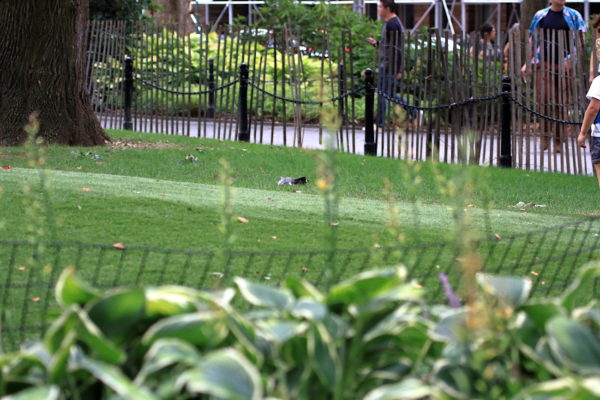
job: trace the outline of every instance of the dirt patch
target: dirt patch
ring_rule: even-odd
[[[158,142],[153,142],[131,141],[124,141],[117,140],[107,143],[108,146],[115,149],[129,149],[133,148],[140,149],[146,149],[150,148],[157,149],[164,149],[183,148],[183,147],[172,143]]]

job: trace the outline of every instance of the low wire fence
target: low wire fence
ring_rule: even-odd
[[[445,302],[444,290],[439,274],[445,274],[453,288],[460,294],[464,288],[464,260],[456,243],[448,242],[418,245],[401,245],[393,247],[344,250],[298,251],[192,251],[134,247],[119,248],[113,246],[76,243],[30,243],[22,241],[2,241],[0,246],[0,342],[4,350],[14,349],[26,340],[40,337],[57,311],[53,289],[62,270],[69,266],[76,268],[77,273],[94,286],[106,290],[120,286],[183,285],[209,290],[231,285],[233,277],[238,276],[275,286],[288,277],[302,278],[312,283],[319,289],[325,289],[364,270],[398,264],[405,264],[409,277],[425,288],[429,301]],[[511,236],[476,241],[473,245],[479,257],[480,271],[499,275],[527,276],[532,279],[534,296],[543,296],[561,293],[572,280],[581,264],[600,256],[600,218],[590,218],[553,228]],[[591,298],[600,296],[600,283],[597,279],[582,296]]]

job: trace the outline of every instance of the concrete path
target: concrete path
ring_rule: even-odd
[[[205,119],[189,118],[176,118],[168,119],[155,117],[137,118],[134,123],[135,131],[158,133],[225,140],[236,140],[237,126],[235,119],[215,122]],[[552,151],[540,152],[538,138],[529,138],[529,146],[522,145],[520,151],[512,152],[517,159],[512,162],[525,168],[528,163],[535,170],[560,172],[572,174],[581,169],[585,175],[593,175],[589,151],[575,148],[575,138],[569,138],[567,154],[556,154]],[[260,121],[252,121],[250,125],[251,142],[273,145],[301,147],[309,149],[323,149],[327,134],[325,130],[316,125],[273,124],[265,121],[262,126]],[[399,137],[389,131],[377,133],[378,141],[377,155],[383,155],[404,158],[407,153],[410,159],[425,159],[427,132],[413,133],[400,139],[401,152],[398,151]],[[364,155],[364,132],[362,127],[346,127],[342,135],[336,134],[334,147],[343,151]],[[486,135],[482,139],[482,148],[481,165],[498,165],[498,138]],[[454,146],[450,143],[446,155],[442,151],[439,156],[439,161],[457,162],[459,147],[455,140]],[[111,118],[106,115],[99,115],[104,128],[120,129],[121,123],[120,118]],[[440,149],[444,149],[446,142],[454,137],[447,138],[443,133],[440,137]],[[581,151],[582,157],[576,155],[574,151]],[[264,134],[261,139],[261,129]]]

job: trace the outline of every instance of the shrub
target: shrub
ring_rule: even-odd
[[[278,398],[285,399],[471,399],[482,398],[551,399],[589,399],[600,397],[600,310],[595,300],[582,306],[576,301],[581,286],[600,276],[600,264],[584,266],[575,282],[557,299],[528,299],[533,284],[527,279],[477,274],[478,288],[465,306],[426,305],[422,300],[425,289],[406,279],[405,268],[395,267],[362,273],[331,288],[328,293],[320,293],[309,282],[288,278],[280,289],[236,278],[234,287],[208,293],[178,286],[150,287],[143,289],[116,289],[104,293],[85,284],[69,268],[62,273],[55,291],[63,311],[48,330],[42,342],[25,344],[20,352],[0,356],[0,394],[26,399],[178,399],[201,398],[248,399]]]

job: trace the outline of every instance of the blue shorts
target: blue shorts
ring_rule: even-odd
[[[595,164],[600,163],[600,137],[591,136],[591,153],[592,163]]]

